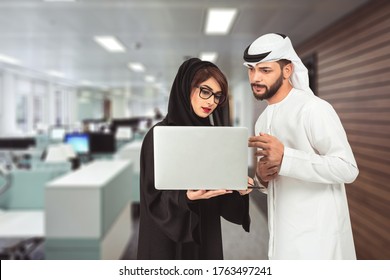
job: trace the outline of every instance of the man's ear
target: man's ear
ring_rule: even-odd
[[[283,67],[283,78],[285,79],[289,79],[291,77],[293,70],[293,64],[291,63],[288,64]]]

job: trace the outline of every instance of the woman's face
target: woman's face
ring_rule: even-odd
[[[203,99],[199,96],[201,88],[201,87],[213,92],[214,93],[219,93],[221,92],[221,88],[219,84],[215,79],[215,78],[212,77],[198,85],[198,87],[193,88],[191,94],[191,103],[193,110],[197,116],[204,118],[208,117],[212,112],[216,109],[217,105],[214,101],[215,96],[213,95],[208,99]]]

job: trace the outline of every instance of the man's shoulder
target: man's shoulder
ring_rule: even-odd
[[[296,96],[295,95],[296,100],[295,100],[297,104],[300,104],[302,111],[306,112],[310,114],[321,114],[334,113],[335,111],[332,105],[327,101],[317,96],[310,93],[304,91],[298,90]]]
[[[330,104],[327,101],[315,95],[310,92],[305,91],[294,88],[291,96],[295,101],[298,101],[305,105],[310,106],[322,106],[326,104]]]

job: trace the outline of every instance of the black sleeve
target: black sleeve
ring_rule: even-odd
[[[152,128],[145,137],[143,143],[141,150],[140,169],[140,181],[141,203],[146,204],[141,207],[147,212],[147,216],[154,221],[165,234],[172,240],[176,242],[187,242],[192,241],[199,242],[199,217],[197,213],[197,204],[189,202],[186,195],[186,191],[182,190],[175,191],[163,190],[155,190],[154,171],[153,131]]]
[[[219,197],[219,207],[221,216],[227,220],[233,223],[242,225],[243,229],[249,233],[250,226],[249,205],[249,196],[247,195],[241,196],[238,191],[233,191],[233,193],[225,195]]]

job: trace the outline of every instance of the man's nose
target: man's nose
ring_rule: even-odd
[[[263,80],[263,76],[261,72],[259,71],[254,71],[252,78],[252,81],[257,81],[259,82]]]

